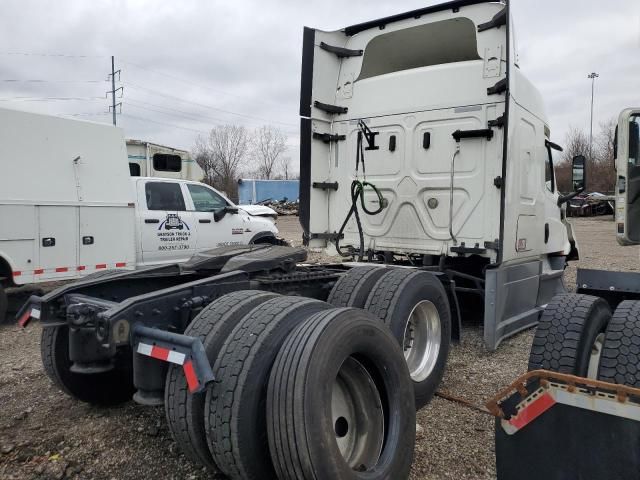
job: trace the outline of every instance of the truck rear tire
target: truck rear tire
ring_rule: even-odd
[[[640,388],[640,301],[627,300],[620,303],[616,309],[606,329],[604,343],[598,373],[598,380]]]
[[[10,321],[7,317],[8,305],[8,298],[4,287],[0,284],[0,324]]]
[[[338,279],[331,291],[327,300],[327,302],[337,307],[349,307],[364,308],[368,296],[374,286],[381,276],[389,271],[387,268],[374,266],[365,266],[361,267],[355,267],[351,269]]]
[[[278,354],[269,379],[267,402],[268,438],[272,460],[279,479],[301,480],[322,479],[408,479],[414,451],[416,416],[412,383],[402,351],[393,335],[371,314],[361,309],[341,308],[321,312],[307,319],[291,333]]]
[[[72,397],[87,403],[104,406],[113,405],[125,402],[131,399],[134,392],[131,351],[119,350],[116,357],[114,368],[106,372],[90,374],[83,374],[75,373],[70,370],[72,363],[69,357],[69,330],[67,325],[52,327],[46,327],[42,329],[41,340],[41,355],[45,373],[59,388]]]
[[[570,293],[557,295],[549,302],[543,313],[535,333],[529,358],[528,371],[542,369],[596,379],[598,370],[598,365],[607,326],[611,318],[611,311],[606,301],[602,298],[581,294]]]
[[[167,374],[165,388],[165,410],[168,426],[173,438],[188,458],[193,461],[208,467],[211,472],[219,472],[208,448],[204,419],[206,392],[190,394],[182,367],[170,364]],[[211,363],[215,362],[221,347],[230,333],[243,317],[255,307],[278,296],[269,292],[253,291],[238,291],[223,296],[206,306],[185,329],[185,334],[199,338],[203,343],[208,358]]]
[[[449,350],[451,337],[451,312],[446,292],[440,281],[432,274],[421,271],[405,269],[395,269],[388,272],[380,278],[368,296],[365,309],[384,321],[402,348],[413,383],[415,394],[415,404],[417,409],[426,405],[432,398],[443,376]]]
[[[266,397],[270,371],[281,346],[294,328],[314,313],[331,308],[327,303],[303,297],[288,296],[269,300],[248,313],[228,337],[215,363],[216,382],[207,392],[205,419],[210,450],[221,471],[233,479],[276,479],[269,452],[267,438]]]

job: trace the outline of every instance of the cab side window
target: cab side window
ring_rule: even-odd
[[[188,184],[188,189],[194,204],[195,211],[202,212],[209,212],[223,208],[227,206],[227,203],[225,199],[212,190],[202,185]]]
[[[163,182],[150,182],[145,185],[146,200],[147,202],[147,208],[151,210],[186,211],[183,195],[179,183]]]
[[[552,149],[546,144],[547,155],[545,163],[545,184],[547,189],[551,192],[555,192],[555,187],[554,166]]]

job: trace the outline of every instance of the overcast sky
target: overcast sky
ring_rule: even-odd
[[[122,115],[117,116],[126,136],[189,149],[197,136],[216,124],[233,123],[253,128],[269,122],[281,128],[289,135],[290,155],[297,166],[299,81],[302,31],[304,25],[329,30],[441,2],[410,0],[381,1],[367,0],[323,0],[235,1],[201,0],[161,1],[3,0],[0,21],[0,106],[68,116],[95,121],[111,122],[105,92],[109,89],[110,55],[116,55],[116,69],[123,70],[117,86],[123,86]],[[561,143],[570,126],[589,129],[590,82],[586,74],[597,70],[594,125],[613,117],[625,106],[640,106],[640,0],[512,0],[521,70],[537,85],[546,100],[553,139]]]

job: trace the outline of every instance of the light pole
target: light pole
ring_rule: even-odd
[[[595,80],[600,75],[595,72],[590,73],[587,77],[592,80],[591,103],[590,129],[589,146],[589,161],[592,162],[592,150],[593,128],[593,116],[594,94],[594,86]]]

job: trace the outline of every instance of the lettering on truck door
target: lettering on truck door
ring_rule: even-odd
[[[144,204],[147,208],[142,210],[140,216],[140,223],[143,260],[144,264],[163,263],[168,263],[187,260],[195,253],[196,237],[192,212],[187,211],[186,205],[181,186],[179,182],[151,181],[140,185],[144,190]]]
[[[230,206],[226,200],[212,189],[204,185],[190,184],[186,185],[192,205],[197,235],[196,250],[201,251],[228,245],[236,245],[248,243],[245,238],[253,233],[247,232],[241,215],[232,213],[221,214],[224,208]],[[218,212],[219,221],[215,220],[214,212]]]

